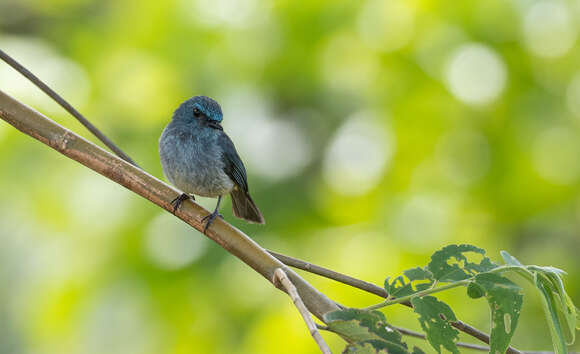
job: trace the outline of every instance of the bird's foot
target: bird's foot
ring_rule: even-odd
[[[183,193],[177,197],[173,200],[172,200],[170,204],[173,205],[173,213],[175,213],[184,201],[190,199],[191,197],[194,201],[195,199],[196,198],[192,195],[189,195],[185,193]]]
[[[206,224],[204,228],[203,233],[205,234],[207,230],[211,224],[217,217],[221,217],[223,220],[223,216],[217,211],[219,210],[215,210],[210,214],[209,214],[202,218],[202,223],[207,220]]]

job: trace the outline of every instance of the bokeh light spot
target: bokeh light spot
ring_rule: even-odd
[[[541,177],[553,183],[560,184],[571,184],[577,181],[580,176],[580,137],[573,131],[569,128],[561,127],[553,127],[540,133],[534,144],[533,151],[533,159],[535,168]]]
[[[148,353],[159,351],[158,329],[149,310],[147,298],[143,295],[145,290],[130,278],[129,281],[122,284],[116,284],[105,289],[94,300],[90,309],[86,312],[80,330],[82,348],[90,348],[87,353],[108,353],[112,354],[131,353]]]
[[[410,197],[402,202],[393,216],[392,225],[394,235],[417,250],[428,250],[443,240],[451,234],[450,229],[453,224],[454,211],[453,204],[448,200],[439,196],[430,194],[418,194]]]
[[[274,118],[270,112],[268,106],[262,98],[251,90],[240,89],[239,92],[233,94],[226,98],[223,105],[225,115],[224,124],[228,132],[232,137],[248,170],[270,180],[278,180],[297,175],[304,169],[311,159],[312,152],[311,146],[300,126],[289,119]]]
[[[222,25],[237,28],[248,27],[257,21],[259,17],[264,11],[264,3],[254,0],[199,0],[195,1],[187,0],[181,2],[184,10],[191,20],[202,24],[209,27],[216,27]]]
[[[115,234],[110,231],[118,227],[125,220],[129,206],[130,193],[122,189],[115,183],[96,174],[91,171],[84,171],[83,175],[78,177],[72,184],[68,181],[63,181],[63,190],[68,190],[70,193],[66,201],[70,217],[78,223],[82,225],[86,232],[83,232],[83,236],[97,236],[102,237]]]
[[[456,98],[468,104],[475,105],[487,104],[495,100],[500,94],[504,88],[507,74],[504,62],[496,52],[484,45],[472,43],[460,47],[453,54],[448,64],[447,77],[447,82],[449,89]]]
[[[329,145],[324,159],[323,176],[326,183],[337,193],[347,195],[362,195],[374,188],[379,182],[392,157],[395,145],[393,136],[388,129],[378,122],[376,116],[369,112],[359,112],[348,119],[335,135]]]
[[[573,23],[570,10],[563,1],[544,0],[536,2],[526,11],[524,19],[524,35],[525,43],[531,52],[539,56],[546,57],[558,57],[567,53],[573,45],[576,39],[577,33]]]
[[[170,270],[174,270],[182,268],[190,264],[201,256],[205,251],[207,247],[207,243],[205,239],[199,236],[191,227],[167,213],[162,213],[153,219],[149,225],[146,231],[145,245],[147,254],[155,264],[162,268]]]
[[[398,0],[387,1],[379,0],[369,0],[363,7],[358,19],[358,26],[359,34],[363,41],[373,48],[382,51],[393,51],[402,47],[408,43],[412,37],[414,28],[414,9],[409,6],[409,2]]]
[[[427,74],[436,79],[442,79],[445,74],[446,65],[449,57],[449,52],[464,42],[466,42],[467,36],[460,27],[457,27],[444,23],[433,27],[428,30],[421,32],[416,41],[415,50],[415,57],[418,64]]]

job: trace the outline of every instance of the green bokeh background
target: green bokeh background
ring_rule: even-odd
[[[232,217],[229,199],[222,208],[224,217],[266,247],[379,284],[407,268],[427,264],[431,253],[449,243],[470,243],[483,247],[496,262],[503,248],[527,264],[551,265],[567,270],[566,285],[574,301],[580,304],[580,50],[577,40],[580,17],[579,1],[525,0],[478,0],[466,2],[423,0],[313,1],[205,0],[141,1],[37,0],[0,0],[0,45],[68,99],[146,170],[162,179],[156,139],[179,103],[195,94],[209,95],[223,104],[225,126],[247,166],[251,191],[267,220],[266,226],[249,225]],[[152,204],[22,134],[0,120],[0,353],[315,353],[319,352],[289,299],[237,259]],[[60,123],[95,142],[86,130],[5,65],[0,62],[0,88]],[[525,304],[513,344],[522,349],[547,351],[552,346],[538,298],[526,287]],[[460,318],[488,332],[489,314],[485,300],[467,301],[462,289],[444,295]],[[305,275],[318,289],[346,306],[364,307],[380,299],[311,275]],[[415,315],[404,307],[384,311],[393,324],[419,330]],[[344,344],[334,335],[323,334],[335,352]],[[424,341],[409,339],[427,351],[432,350]],[[213,208],[214,200],[201,199],[203,206]]]

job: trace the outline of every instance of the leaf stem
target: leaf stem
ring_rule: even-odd
[[[394,304],[406,302],[416,297],[422,297],[430,294],[435,293],[457,287],[462,286],[466,286],[472,280],[466,279],[435,288],[432,288],[417,292],[413,294],[406,296],[384,301],[380,303],[364,308],[364,310],[374,310]]]

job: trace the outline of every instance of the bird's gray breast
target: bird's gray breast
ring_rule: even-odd
[[[229,193],[235,185],[224,171],[224,164],[221,147],[217,144],[218,132],[210,128],[198,128],[194,129],[181,125],[172,125],[173,121],[166,127],[161,136],[159,146],[161,161],[164,173],[171,183],[186,193],[209,197],[215,197]]]

